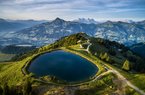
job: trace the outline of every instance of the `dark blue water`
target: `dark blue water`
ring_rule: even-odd
[[[51,75],[57,77],[59,79],[64,80],[70,82],[74,82],[86,80],[95,75],[98,70],[98,69],[94,64],[87,60],[77,55],[67,52],[61,50],[57,50],[52,52],[43,54],[37,57],[30,65],[28,69],[28,71],[33,73],[38,77],[44,76],[47,75]]]

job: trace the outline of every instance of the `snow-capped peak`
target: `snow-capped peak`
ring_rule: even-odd
[[[85,19],[87,18],[79,18],[75,20],[72,21],[76,22],[88,24],[98,24],[100,22],[98,22],[93,19],[89,18]]]

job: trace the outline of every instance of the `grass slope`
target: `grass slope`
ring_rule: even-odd
[[[13,85],[20,85],[23,80],[24,76],[25,77],[23,73],[22,72],[22,68],[30,58],[29,57],[21,61],[15,62],[6,62],[0,63],[0,84],[4,84],[6,81],[10,86]]]
[[[99,73],[98,71],[97,75],[100,74],[106,70],[102,67],[102,63],[105,64],[107,63],[105,62],[100,60],[98,57],[91,53],[86,52],[86,49],[80,48],[80,44],[77,43],[78,41],[83,39],[84,42],[86,42],[86,39],[85,39],[81,36],[78,34],[74,34],[61,40],[56,42],[56,43],[42,47],[35,51],[36,52],[31,52],[29,55],[25,54],[25,56],[19,58],[23,58],[22,59],[21,61],[11,62],[5,63],[7,62],[1,63],[0,64],[0,84],[2,84],[6,82],[9,84],[7,85],[21,85],[25,77],[23,73],[22,74],[22,69],[25,64],[32,60],[33,60],[34,57],[43,53],[48,52],[52,50],[58,49],[62,49],[66,51],[71,52],[75,54],[79,55],[83,57],[97,65],[99,69]],[[133,83],[139,87],[140,88],[144,90],[145,90],[145,86],[142,84],[145,84],[145,75],[141,74],[132,74],[128,72],[123,71],[117,67],[113,66],[109,64],[108,66],[112,66],[112,68],[113,68],[120,72],[126,77]],[[97,93],[101,94],[102,93],[105,94],[110,91],[113,89],[108,88],[108,86],[104,85],[106,86],[105,89],[97,89],[100,91]],[[91,95],[95,95],[96,92],[95,92]],[[106,93],[103,93],[103,91],[106,91]],[[60,44],[60,43],[64,43],[65,44]],[[99,45],[102,47],[103,43],[102,45]],[[110,80],[109,85],[111,82]],[[68,41],[72,40],[71,41],[71,42]],[[78,40],[73,40],[76,39]],[[105,46],[104,48],[106,49]],[[93,90],[88,90],[91,91]],[[88,95],[90,94],[85,94]],[[85,34],[84,36],[86,36]],[[132,93],[131,95],[133,95]],[[120,54],[119,55],[120,57]]]

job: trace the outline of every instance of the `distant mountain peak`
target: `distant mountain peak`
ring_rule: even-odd
[[[52,23],[59,24],[64,23],[62,22],[66,22],[62,19],[57,17],[56,19],[52,21]]]
[[[113,23],[113,22],[109,20],[104,23]]]
[[[73,21],[76,22],[88,24],[98,24],[100,22],[98,22],[93,19],[89,18],[85,19],[87,18],[79,18]]]
[[[64,20],[58,17],[53,21],[64,21]]]
[[[58,17],[54,20],[62,20],[62,19]]]

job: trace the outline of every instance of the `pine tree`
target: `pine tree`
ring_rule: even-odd
[[[100,56],[102,60],[105,60],[106,62],[106,59],[108,56],[107,52],[106,54],[105,52],[104,54]]]
[[[124,70],[129,71],[130,69],[130,62],[127,60],[126,60],[123,65],[122,68]]]
[[[110,62],[110,60],[111,60],[109,56],[108,57],[107,55],[106,62]]]
[[[102,59],[103,54],[101,52],[99,58]]]
[[[103,59],[105,59],[109,56],[108,55],[106,52],[103,57]]]

